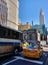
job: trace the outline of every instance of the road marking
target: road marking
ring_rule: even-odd
[[[46,55],[46,53],[43,53],[43,55]]]
[[[47,56],[46,52],[45,54],[44,52],[43,55]]]
[[[18,58],[13,60],[12,60],[1,65],[6,65],[18,60],[20,60]]]
[[[39,64],[43,64],[43,62],[42,61],[32,60],[24,58],[19,56],[15,56],[14,58],[15,58],[23,60],[30,62],[31,62]]]

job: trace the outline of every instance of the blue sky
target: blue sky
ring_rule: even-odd
[[[34,23],[35,24],[39,24],[39,19],[40,9],[43,8],[45,17],[45,24],[47,28],[48,26],[48,0],[19,0],[19,17],[22,23],[30,22],[29,23],[31,24],[33,19]]]

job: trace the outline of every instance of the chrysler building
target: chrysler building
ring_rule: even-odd
[[[41,7],[40,14],[40,25],[44,25],[44,13],[42,8]]]

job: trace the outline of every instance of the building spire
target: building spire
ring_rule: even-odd
[[[44,12],[42,8],[41,7],[40,14],[40,25],[44,25]]]
[[[33,25],[33,19],[32,21],[32,27]]]

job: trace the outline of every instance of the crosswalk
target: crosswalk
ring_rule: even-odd
[[[18,60],[19,59],[16,59],[12,60],[1,65],[7,65],[13,62]]]
[[[21,60],[28,61],[29,62],[38,64],[43,65],[43,62],[42,61],[34,60],[29,59],[18,56],[14,56],[15,59],[12,60],[1,65],[9,65],[11,63],[15,61],[16,63],[17,60]]]
[[[47,57],[47,54],[45,53],[43,53],[43,55],[39,60],[26,58],[22,56],[13,56],[14,59],[11,60],[6,62],[7,63],[1,64],[4,65],[10,65],[8,64],[16,62],[20,60],[23,61],[21,60],[26,61],[30,63],[31,61],[31,63],[35,63],[37,65],[43,65],[44,62]]]
[[[42,65],[44,63],[42,61],[34,60],[32,60],[25,58],[18,56],[13,57],[19,59],[23,60],[34,63],[41,64]]]

